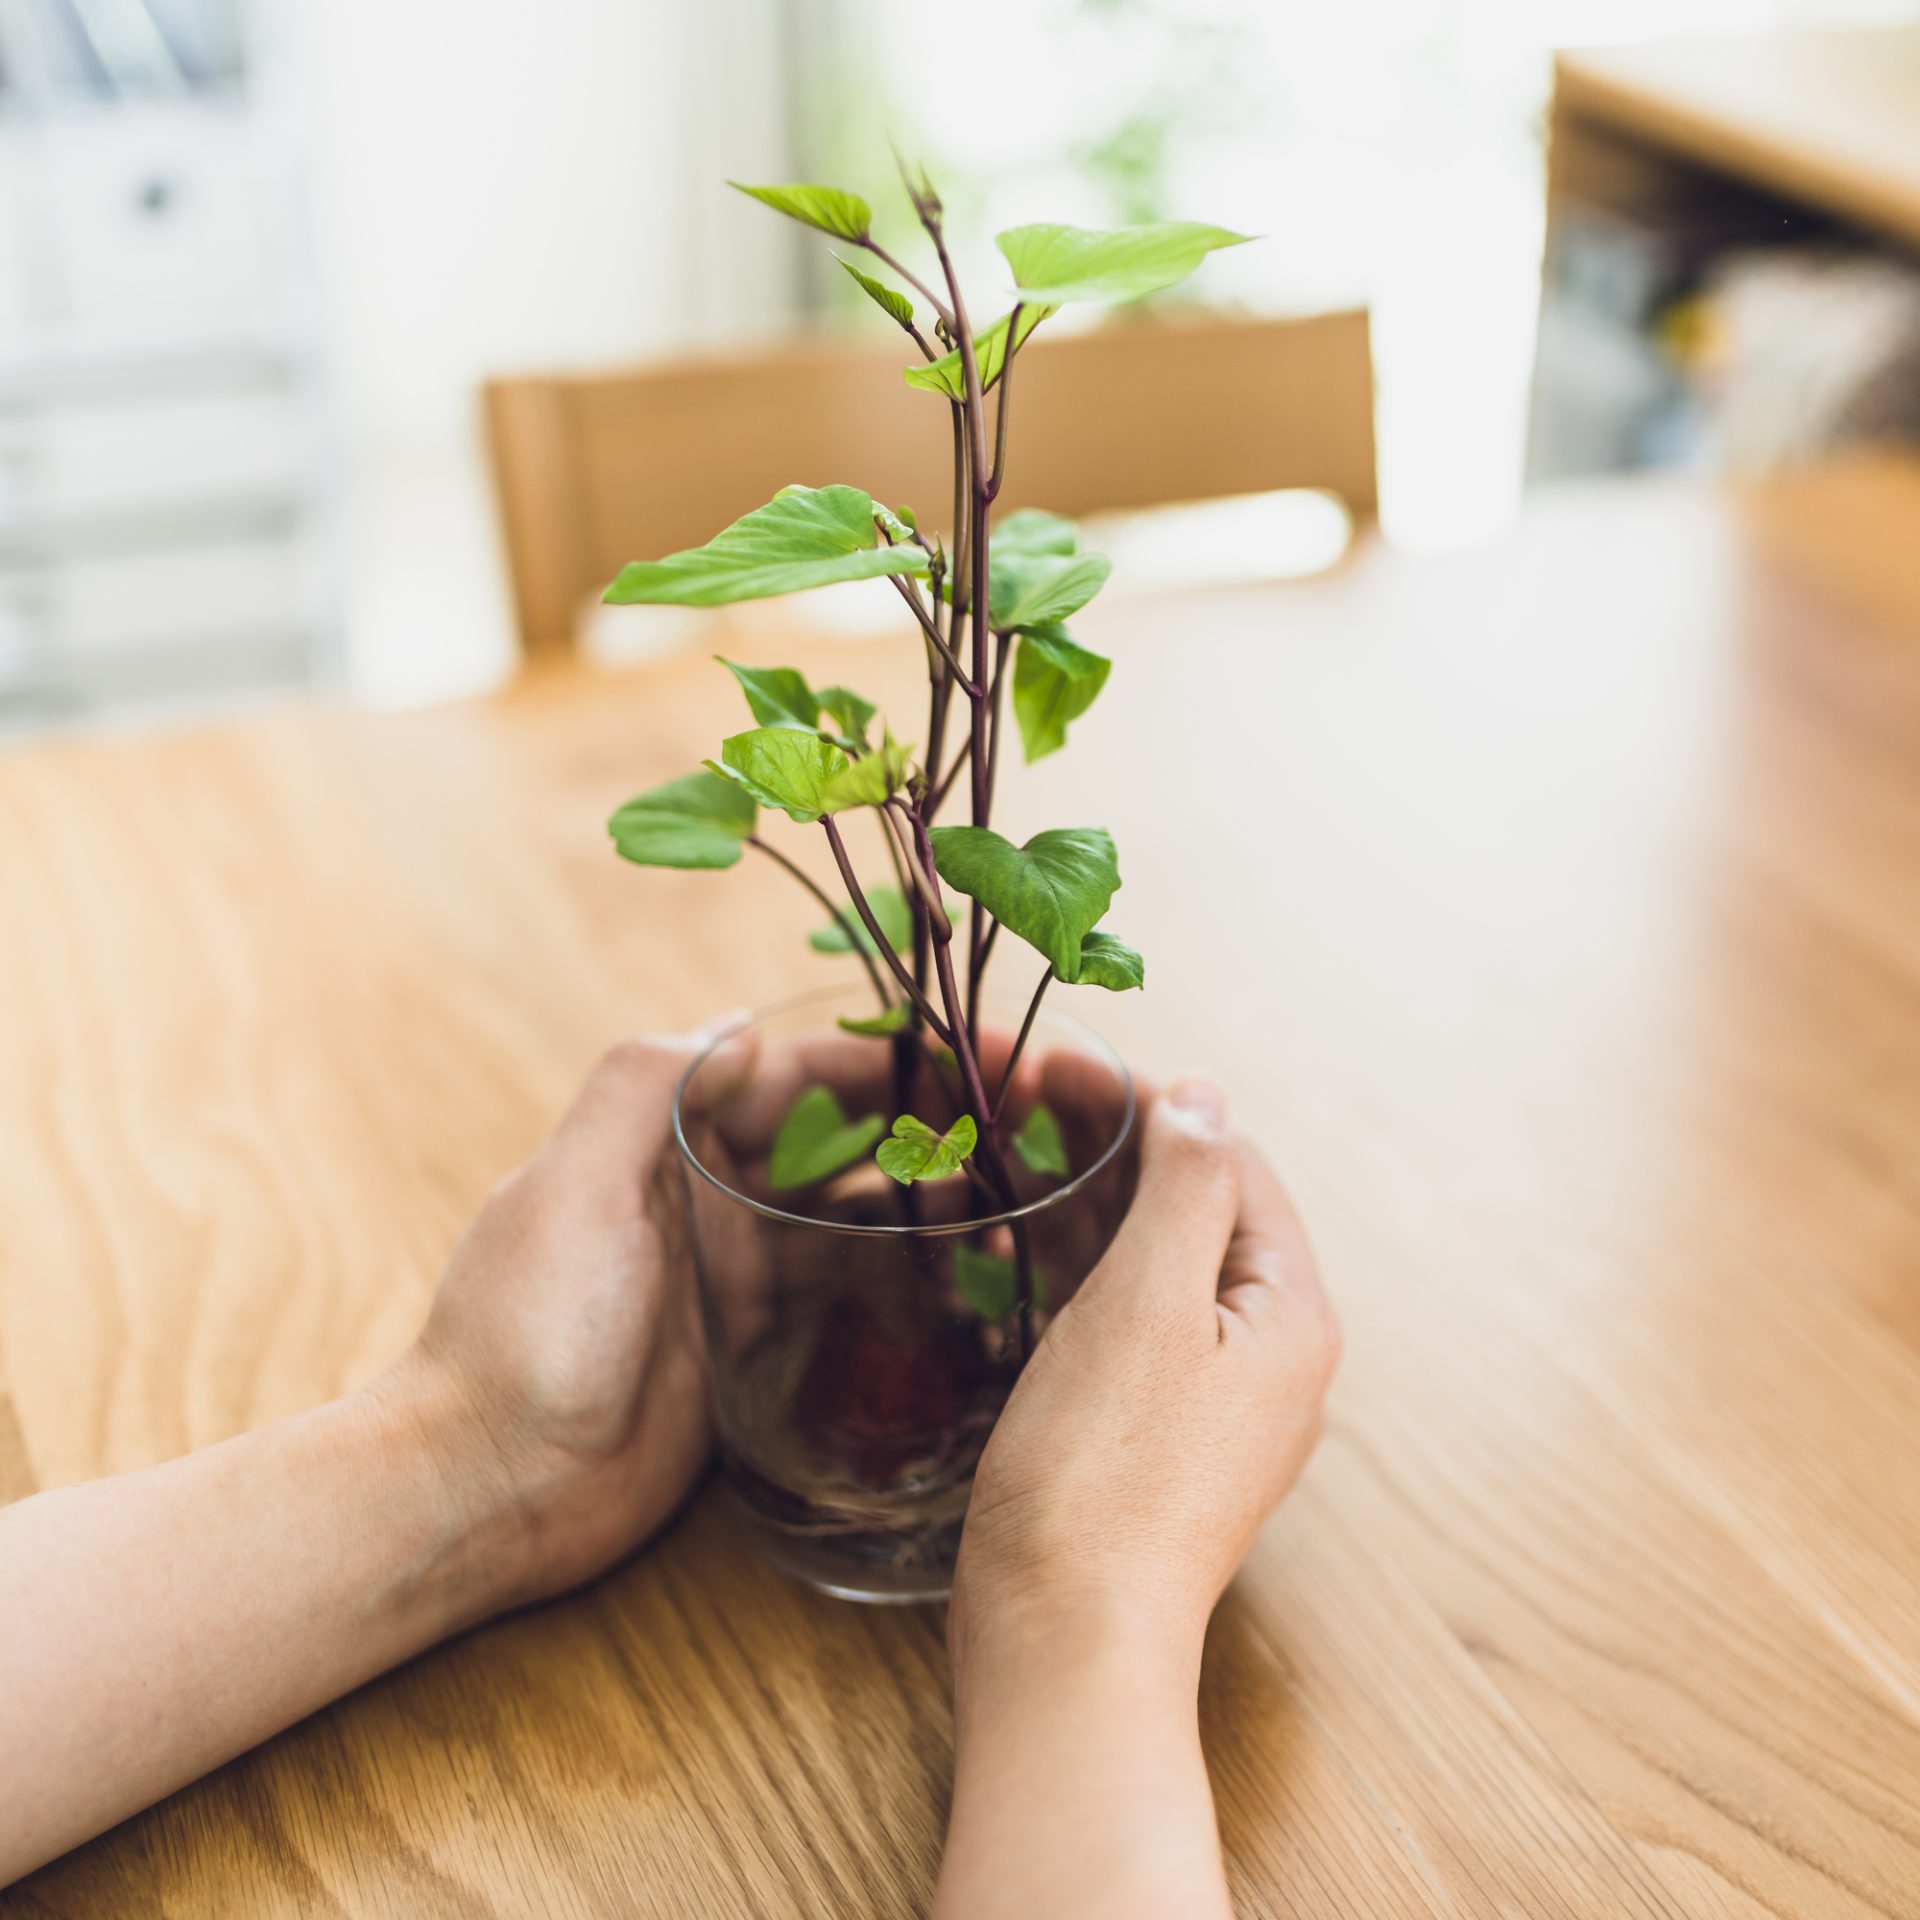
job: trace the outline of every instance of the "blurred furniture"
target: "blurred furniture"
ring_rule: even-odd
[[[1548,230],[1529,464],[1535,479],[1685,458],[1701,444],[1704,423],[1676,359],[1670,318],[1730,256],[1762,249],[1840,249],[1920,266],[1920,24],[1895,27],[1667,42],[1564,53],[1557,58],[1548,150]]]
[[[1302,1201],[1349,1335],[1326,1443],[1224,1602],[1209,1639],[1201,1715],[1240,1912],[1402,1919],[1910,1913],[1920,1871],[1920,1318],[1920,889],[1920,586],[1888,540],[1920,523],[1920,466],[1881,463],[1735,495],[1650,480],[1541,499],[1507,544],[1433,561],[1362,549],[1314,581],[1092,607],[1077,625],[1117,666],[1067,755],[1012,773],[1004,815],[1035,826],[1090,793],[1126,858],[1126,931],[1150,956],[1153,989],[1082,1009],[1151,1072],[1214,1062]],[[416,715],[284,714],[190,737],[30,751],[0,763],[0,1498],[154,1460],[341,1391],[408,1340],[455,1234],[503,1170],[535,1146],[604,1042],[833,977],[803,943],[817,909],[778,872],[635,873],[607,852],[603,816],[740,722],[737,688],[711,661],[676,658],[627,675],[562,668],[465,708]],[[846,1607],[789,1586],[754,1557],[711,1488],[654,1548],[579,1595],[488,1626],[374,1684],[16,1888],[21,1913],[913,1915],[927,1911],[951,1759],[940,1613]],[[918,648],[814,641],[794,663],[904,709]],[[1202,754],[1199,776],[1140,778],[1146,739]]]
[[[697,545],[789,483],[853,482],[942,526],[951,518],[951,409],[937,397],[902,386],[903,344],[864,339],[819,341],[628,371],[495,380],[485,391],[487,422],[522,644],[529,659],[570,652],[582,608],[628,561]],[[1155,320],[1033,340],[1015,358],[1011,453],[1001,510],[1032,504],[1075,515],[1302,486],[1331,490],[1362,520],[1375,513],[1372,369],[1364,311],[1282,320],[1199,317]]]
[[[301,684],[322,675],[329,659],[331,602],[320,579],[325,495],[317,401],[306,357],[287,343],[256,337],[186,345],[85,345],[53,353],[0,354],[0,716],[45,720],[107,710],[120,714]]]
[[[0,729],[108,710],[123,714],[301,684],[332,665],[333,607],[328,585],[328,479],[319,370],[310,332],[311,298],[286,96],[249,70],[249,51],[271,37],[253,0],[118,0],[110,8],[61,0],[21,0],[0,11]]]
[[[1880,232],[1909,247],[1920,248],[1920,24],[1892,27],[1663,42],[1563,53],[1557,58],[1550,146],[1551,202],[1589,200],[1636,210],[1658,201],[1698,197],[1709,182],[1737,185],[1783,203]]]

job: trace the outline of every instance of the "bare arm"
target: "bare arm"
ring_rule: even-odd
[[[651,1191],[684,1048],[656,1043],[618,1047],[595,1073],[551,1142],[487,1204],[450,1264],[425,1333],[397,1368],[361,1394],[163,1467],[38,1497],[0,1513],[0,1886],[463,1625],[590,1578],[657,1528],[697,1473],[709,1440],[688,1280]],[[1107,1260],[1051,1328],[984,1462],[952,1609],[960,1759],[941,1913],[1220,1913],[1226,1898],[1193,1711],[1200,1641],[1213,1599],[1310,1445],[1337,1340],[1284,1193],[1258,1160],[1199,1109],[1151,1118],[1141,1196]]]
[[[355,1396],[162,1466],[41,1495],[0,1512],[0,1805],[0,1885],[88,1838],[447,1634],[496,1610],[498,1576],[513,1547],[509,1516],[468,1516],[448,1467],[457,1454],[438,1430],[454,1411],[386,1388]]]
[[[950,1621],[956,1692],[957,1780],[935,1912],[939,1920],[1215,1917],[1231,1913],[1196,1717],[1201,1646],[1210,1612],[1263,1520],[1296,1478],[1315,1442],[1340,1339],[1300,1225],[1278,1180],[1254,1150],[1227,1134],[1219,1093],[1192,1082],[1148,1110],[1139,1194],[1107,1256],[1049,1328],[991,1439],[967,1522]]]
[[[395,1368],[361,1393],[159,1467],[40,1495],[0,1512],[0,1887],[456,1630],[593,1576],[654,1531],[682,1497],[708,1452],[707,1415],[688,1277],[666,1243],[648,1189],[667,1147],[671,1088],[688,1055],[683,1043],[629,1043],[609,1053],[543,1151],[490,1199],[452,1259],[423,1336]]]

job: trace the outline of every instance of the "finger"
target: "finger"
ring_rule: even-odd
[[[1134,1200],[1108,1251],[1081,1293],[1137,1303],[1152,1299],[1181,1299],[1212,1306],[1239,1207],[1239,1162],[1227,1131],[1224,1095],[1208,1081],[1191,1079],[1182,1081],[1148,1110],[1144,1123],[1140,1177]]]
[[[729,1196],[743,1188],[743,1177],[716,1130],[706,1126],[695,1135],[701,1166],[723,1186],[719,1193],[700,1179],[661,1178],[656,1185],[660,1218],[677,1221],[680,1233],[671,1253],[675,1266],[694,1280],[717,1351],[723,1351],[736,1366],[773,1326],[775,1286],[768,1239],[757,1216]]]
[[[893,1046],[889,1040],[823,1031],[769,1045],[759,1069],[722,1117],[730,1147],[749,1156],[767,1148],[798,1096],[812,1085],[828,1085],[851,1115],[884,1110],[891,1116],[893,1101]],[[945,1127],[964,1104],[961,1078],[951,1060],[937,1068],[923,1051],[917,1061],[906,1105],[930,1123]],[[986,1028],[980,1036],[979,1061],[990,1098],[997,1089],[1015,1037],[1004,1028]]]
[[[1039,1092],[1063,1127],[1074,1171],[1083,1171],[1108,1150],[1126,1116],[1128,1087],[1125,1077],[1110,1063],[1069,1046],[1052,1051],[1041,1064]],[[1132,1089],[1140,1113],[1152,1104],[1159,1091],[1151,1081],[1136,1080]]]
[[[1004,1078],[1016,1036],[1013,1030],[1003,1026],[983,1027],[977,1037],[977,1060],[989,1098],[996,1096]],[[1028,1061],[1023,1057],[1016,1075],[1016,1087],[1023,1082]]]
[[[1222,1266],[1219,1296],[1222,1311],[1247,1328],[1257,1341],[1262,1362],[1299,1380],[1318,1397],[1335,1368],[1342,1348],[1339,1324],[1322,1285],[1317,1262],[1298,1213],[1284,1185],[1263,1154],[1248,1141],[1234,1143],[1239,1166],[1241,1200],[1238,1220]]]
[[[682,1100],[684,1117],[704,1119],[730,1107],[754,1081],[764,1049],[763,1033],[742,1012],[710,1023],[681,1042],[670,1039],[660,1043],[683,1062],[689,1052],[698,1058],[702,1045],[710,1048],[696,1071],[686,1075]]]
[[[991,1107],[1005,1132],[1017,1131],[1034,1107],[1042,1103],[1044,1063],[1029,1049],[1015,1062],[1010,1084],[1006,1072],[1007,1049],[1000,1049],[994,1057],[982,1049],[982,1076]]]
[[[1116,1127],[1126,1107],[1127,1082],[1112,1063],[1068,1045],[1050,1051],[1042,1064],[1042,1090],[1045,1098],[1060,1111],[1074,1111],[1093,1121]],[[1160,1090],[1152,1081],[1136,1077],[1133,1084],[1136,1101],[1143,1108],[1158,1097]]]
[[[831,1032],[771,1043],[764,1049],[756,1072],[739,1087],[723,1112],[716,1113],[731,1149],[748,1157],[765,1152],[798,1096],[813,1084],[831,1087],[850,1116],[882,1109],[889,1101],[892,1055],[889,1041]]]
[[[555,1132],[553,1144],[558,1150],[623,1178],[647,1178],[669,1140],[675,1091],[690,1065],[711,1047],[698,1079],[703,1103],[724,1099],[750,1072],[758,1041],[752,1029],[725,1036],[746,1017],[736,1012],[683,1036],[659,1036],[621,1041],[609,1049],[589,1075]]]

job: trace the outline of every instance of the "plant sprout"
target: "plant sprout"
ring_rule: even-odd
[[[1113,839],[1103,827],[1050,827],[1015,845],[992,825],[1007,700],[1028,762],[1057,751],[1107,683],[1111,663],[1077,643],[1065,626],[1105,584],[1109,560],[1083,549],[1072,521],[1030,509],[993,520],[1009,457],[1015,363],[1028,337],[1066,303],[1122,303],[1178,283],[1212,251],[1248,237],[1188,221],[1101,232],[1050,224],[1021,225],[996,236],[1014,282],[1010,311],[976,330],[949,255],[940,200],[923,172],[907,184],[935,264],[930,285],[877,241],[864,199],[820,185],[741,186],[752,198],[869,256],[892,280],[840,262],[919,352],[905,383],[951,410],[954,493],[945,533],[851,485],[790,486],[698,548],[626,566],[605,594],[607,602],[713,606],[870,577],[889,579],[925,652],[929,693],[923,747],[873,733],[877,707],[848,687],[812,688],[800,671],[729,663],[755,725],[726,738],[704,768],[628,801],[608,823],[619,854],[643,866],[729,868],[751,847],[809,889],[828,916],[812,947],[857,956],[877,993],[876,1014],[840,1022],[852,1032],[891,1038],[897,1112],[850,1120],[829,1088],[808,1088],[779,1128],[767,1174],[775,1191],[813,1187],[869,1156],[900,1185],[965,1175],[988,1212],[1017,1206],[1009,1153],[1032,1173],[1066,1177],[1069,1166],[1059,1123],[1040,1105],[1013,1131],[1005,1100],[1044,996],[1053,982],[1123,991],[1144,985],[1141,954],[1100,925],[1121,882]],[[1003,930],[1042,960],[1012,1052],[991,1086],[982,1060],[981,993]],[[961,1292],[992,1319],[1017,1311],[1023,1353],[1037,1285],[1016,1220],[1014,1261],[971,1249],[955,1269]],[[780,816],[823,833],[846,896],[836,901],[766,836],[762,819]],[[859,874],[841,822],[867,809],[877,816],[892,883],[873,885]],[[930,1052],[953,1111],[932,1119],[904,1111],[916,1066]],[[951,802],[966,820],[943,822]]]

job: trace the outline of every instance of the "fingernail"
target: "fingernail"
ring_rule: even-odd
[[[1167,1096],[1170,1106],[1204,1120],[1216,1129],[1225,1123],[1227,1108],[1226,1096],[1217,1084],[1203,1077],[1188,1077],[1175,1084]]]

